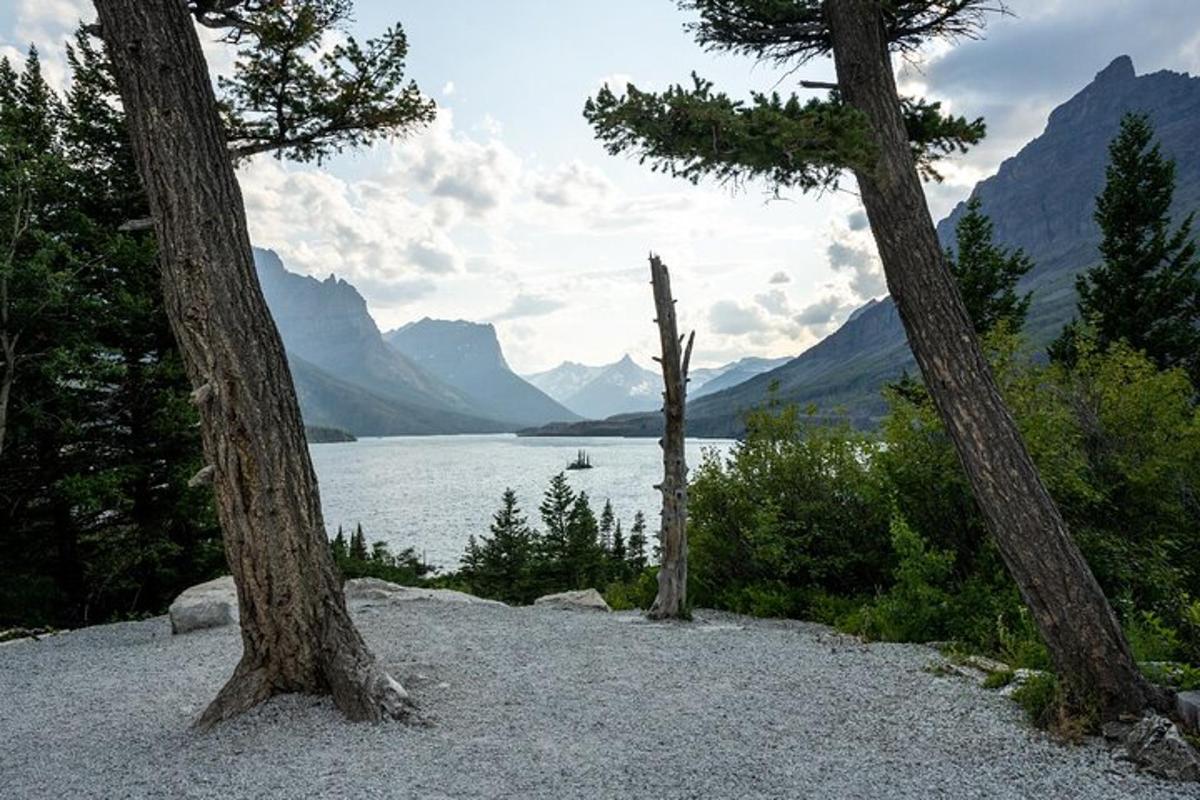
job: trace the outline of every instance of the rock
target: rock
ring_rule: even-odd
[[[173,634],[179,634],[197,630],[235,624],[239,620],[236,588],[232,576],[225,576],[188,588],[176,598],[169,609]]]
[[[979,655],[969,655],[964,660],[965,664],[989,674],[1009,672],[1011,668],[1005,663]]]
[[[999,690],[1002,696],[1010,696],[1032,679],[1046,674],[1044,671],[1024,668],[1020,668],[1013,671],[1011,681]]]
[[[432,601],[499,606],[506,606],[503,602],[482,598],[455,590],[408,587],[375,578],[360,578],[346,581],[343,588],[347,601],[401,602],[424,601]]]
[[[535,600],[535,605],[548,606],[576,610],[587,610],[608,612],[612,610],[598,591],[593,588],[570,591],[542,596]]]
[[[1184,738],[1171,720],[1153,713],[1134,725],[1125,738],[1125,748],[1131,760],[1149,773],[1172,780],[1200,781],[1200,753]]]
[[[1176,714],[1186,729],[1193,731],[1200,731],[1200,691],[1180,691],[1176,696]]]

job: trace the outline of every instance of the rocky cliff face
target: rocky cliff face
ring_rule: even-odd
[[[1075,302],[1074,277],[1097,262],[1100,233],[1093,217],[1095,199],[1104,185],[1108,143],[1117,133],[1122,116],[1129,111],[1149,113],[1164,152],[1177,161],[1176,217],[1181,217],[1200,206],[1200,136],[1200,78],[1166,70],[1138,76],[1129,56],[1120,56],[1098,74],[1091,84],[1052,112],[1043,133],[1002,164],[995,175],[979,183],[974,190],[994,224],[998,242],[1023,249],[1033,257],[1036,266],[1024,280],[1024,290],[1035,292],[1026,333],[1035,344],[1046,344],[1073,315]],[[954,226],[966,209],[963,202],[938,226],[939,238],[953,246]]]
[[[577,420],[578,416],[511,371],[505,359],[494,328],[491,324],[425,318],[389,332],[384,337],[388,343],[420,368],[462,392],[477,406],[486,408],[491,416],[521,425],[531,425]]]
[[[331,276],[323,281],[287,271],[275,252],[255,248],[255,261],[263,293],[293,364],[293,375],[307,423],[342,427],[355,434],[370,435],[473,432],[511,429],[515,424],[501,422],[461,392],[412,362],[385,343],[360,294],[349,283]]]

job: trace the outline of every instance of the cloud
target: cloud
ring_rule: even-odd
[[[91,0],[9,0],[12,5],[13,22],[11,36],[0,42],[0,56],[8,57],[19,69],[31,45],[38,47],[44,77],[52,88],[61,91],[66,88],[68,80],[65,46],[80,22],[94,20],[96,15]]]
[[[721,300],[712,305],[709,311],[709,323],[714,333],[737,336],[764,330],[769,326],[762,314],[752,307],[744,306],[732,300]]]
[[[821,328],[829,326],[838,320],[840,316],[853,310],[855,304],[833,295],[830,295],[803,308],[794,318],[797,323],[804,326]]]
[[[551,173],[533,178],[531,187],[534,197],[546,204],[561,207],[583,207],[595,205],[609,196],[613,191],[613,185],[602,172],[577,160],[574,160],[561,165]]]
[[[859,209],[851,213],[847,219],[847,225],[851,231],[862,231],[868,228],[869,223],[866,214],[864,210]]]
[[[770,276],[768,283],[774,285],[786,284],[791,282],[790,276],[786,273],[782,271],[778,271]]]
[[[755,302],[770,314],[775,315],[787,315],[790,311],[790,304],[787,295],[781,290],[775,289],[768,292],[761,294],[755,296]]]
[[[393,172],[407,177],[432,197],[457,203],[466,214],[476,217],[485,216],[509,202],[518,191],[521,169],[520,159],[497,138],[479,142],[455,131],[452,110],[442,107],[428,130],[401,143],[394,150]]]
[[[566,303],[558,299],[541,295],[521,293],[514,297],[506,309],[490,317],[490,321],[499,321],[517,319],[547,315],[565,307]]]
[[[846,272],[850,274],[850,288],[856,297],[864,300],[883,294],[887,291],[884,277],[873,250],[868,245],[836,239],[828,244],[827,253],[832,268],[837,272]]]
[[[454,94],[456,89],[454,81],[447,81],[443,86],[441,92],[445,96],[450,96]]]

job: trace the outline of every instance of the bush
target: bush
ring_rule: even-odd
[[[749,415],[747,436],[726,459],[708,450],[692,482],[689,506],[689,594],[695,605],[777,615],[798,613],[814,593],[870,593],[885,580],[891,565],[886,535],[890,504],[871,467],[877,444],[847,428],[803,427],[796,409],[760,411]]]

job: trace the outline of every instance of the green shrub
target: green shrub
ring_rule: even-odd
[[[648,567],[630,578],[610,582],[604,592],[604,598],[613,610],[646,610],[651,606],[657,594],[657,567]]]

